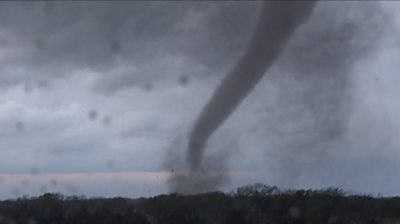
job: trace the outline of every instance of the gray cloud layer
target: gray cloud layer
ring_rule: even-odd
[[[106,93],[152,81],[156,78],[171,79],[160,72],[164,70],[176,69],[177,77],[184,75],[210,75],[209,68],[219,70],[224,62],[232,60],[226,54],[237,54],[240,46],[244,44],[246,35],[234,35],[238,30],[245,34],[252,29],[249,22],[253,16],[249,13],[254,8],[254,4],[244,3],[193,3],[121,2],[117,3],[107,2],[90,3],[86,2],[21,2],[17,3],[2,3],[1,12],[1,25],[3,30],[0,41],[4,54],[2,65],[9,70],[2,77],[3,85],[13,85],[24,82],[32,76],[23,73],[33,73],[40,77],[49,78],[68,76],[73,70],[86,69],[93,70],[99,77],[93,78],[93,87]],[[224,41],[226,34],[232,37],[229,42]],[[14,66],[22,67],[16,72]],[[203,65],[207,67],[206,71],[202,70]],[[159,61],[156,67],[154,61]]]
[[[43,173],[146,171],[158,170],[164,153],[172,144],[178,155],[183,155],[186,134],[216,85],[236,61],[247,44],[255,24],[259,3],[252,2],[0,2],[0,142],[0,173],[28,173],[34,168]],[[399,143],[396,137],[400,126],[397,83],[399,37],[398,4],[369,2],[321,2],[307,25],[300,30],[278,62],[211,141],[205,157],[218,158],[229,148],[235,149],[225,165],[235,172],[250,172],[257,176],[245,175],[242,180],[233,175],[230,186],[255,180],[290,187],[335,185],[353,190],[398,194],[399,178],[398,174]],[[179,143],[171,144],[173,138],[184,139]],[[97,114],[96,119],[88,117],[93,111]],[[167,164],[168,169],[180,169]]]

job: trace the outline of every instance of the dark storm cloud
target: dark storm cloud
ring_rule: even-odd
[[[154,69],[148,67],[149,62],[162,60],[166,57],[188,58],[206,66],[217,70],[225,66],[223,62],[233,60],[225,56],[228,52],[238,54],[238,49],[245,44],[242,40],[247,35],[230,35],[242,30],[250,30],[251,26],[245,26],[252,18],[252,14],[243,12],[251,12],[255,4],[243,3],[178,2],[95,2],[34,2],[30,3],[22,2],[2,2],[0,10],[0,24],[2,28],[0,39],[3,57],[2,64],[6,65],[0,77],[3,85],[14,85],[22,82],[27,77],[38,80],[44,76],[50,78],[67,76],[77,70],[89,69],[100,75],[96,79],[95,88],[106,93],[112,93],[120,89],[143,84],[144,80],[148,82],[155,78],[166,76],[160,72],[166,68]],[[232,36],[229,42],[223,41],[226,35]],[[22,68],[16,71],[10,68],[17,66]],[[186,68],[186,73],[194,70]],[[177,78],[183,74],[174,74]]]
[[[356,62],[375,52],[390,23],[390,18],[377,2],[355,2],[338,4],[326,2],[320,4],[314,16],[293,41],[286,52],[276,66],[276,70],[267,80],[275,83],[279,89],[275,98],[265,111],[265,120],[272,129],[266,130],[266,134],[271,136],[269,145],[264,147],[281,153],[282,169],[286,173],[282,177],[282,183],[295,183],[301,171],[302,158],[309,156],[312,158],[324,161],[324,157],[328,157],[340,150],[354,146],[343,144],[349,133],[349,125],[354,107],[358,103],[353,100],[355,82],[360,82],[354,79],[353,69]]]

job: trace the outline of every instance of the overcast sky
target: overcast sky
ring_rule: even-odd
[[[234,64],[248,42],[257,19],[260,2],[0,2],[0,200],[25,194],[36,195],[48,191],[95,196],[148,196],[167,192],[166,178],[176,164],[170,164],[166,158],[175,156],[179,162],[184,156],[188,133],[201,109],[208,100],[216,86]],[[400,129],[400,77],[397,72],[400,68],[400,4],[396,2],[331,2],[319,2],[312,17],[293,37],[278,61],[237,110],[211,138],[207,148],[207,159],[225,158],[230,175],[229,180],[220,190],[230,190],[242,185],[260,182],[285,188],[319,188],[332,186],[355,192],[394,195],[400,195],[400,140],[398,136]]]

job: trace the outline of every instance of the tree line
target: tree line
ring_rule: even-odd
[[[211,223],[222,224],[306,224],[318,224],[325,223],[329,224],[360,223],[372,224],[385,223],[400,223],[400,197],[376,197],[369,195],[357,195],[348,193],[338,188],[330,188],[319,190],[281,190],[277,187],[258,183],[253,185],[243,186],[231,192],[212,192],[194,195],[182,195],[178,194],[160,195],[154,197],[133,199],[117,197],[113,198],[86,198],[82,196],[65,196],[55,193],[47,193],[38,197],[22,197],[11,200],[0,201],[0,224],[16,224],[20,223],[35,224],[87,224],[91,223],[104,224],[201,224]]]

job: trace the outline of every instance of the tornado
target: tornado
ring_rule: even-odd
[[[237,63],[230,71],[215,90],[211,98],[201,112],[189,134],[185,164],[186,170],[184,173],[174,174],[170,177],[169,182],[173,192],[188,193],[198,193],[207,190],[214,190],[226,177],[210,170],[215,164],[210,164],[203,159],[207,141],[213,133],[229,116],[239,105],[244,98],[248,95],[263,76],[274,63],[285,48],[296,29],[306,22],[312,13],[317,1],[267,1],[261,5],[258,23],[247,47]],[[205,166],[212,166],[208,168],[204,169]]]
[[[189,172],[193,174],[197,171],[202,160],[207,140],[213,133],[229,116],[241,102],[251,91],[277,59],[296,30],[298,28],[307,21],[316,5],[316,1],[271,1],[263,3],[257,27],[246,50],[239,60],[229,73],[222,81],[216,89],[212,97],[200,114],[189,136],[189,140],[186,160],[189,168]]]

